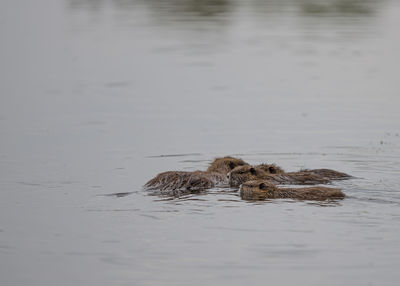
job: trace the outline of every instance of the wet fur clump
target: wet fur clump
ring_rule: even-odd
[[[196,192],[228,184],[227,174],[236,167],[248,164],[241,159],[230,157],[216,158],[210,165],[206,171],[196,171],[192,172],[182,171],[168,171],[159,174],[144,185],[144,188],[148,190],[158,190],[165,194],[170,194],[175,195]]]
[[[310,169],[312,170],[307,169],[303,169],[299,171],[302,172],[310,172],[321,176],[327,179],[334,180],[344,180],[353,178],[353,177],[345,173],[329,169]]]
[[[258,166],[251,166],[247,165],[237,167],[228,174],[229,182],[230,187],[238,187],[242,184],[248,181],[262,179],[274,184],[282,184],[303,185],[324,184],[329,183],[332,181],[312,172],[289,172],[269,173],[265,171],[265,168]]]
[[[207,170],[207,172],[217,172],[222,174],[226,176],[227,174],[235,168],[239,166],[248,165],[248,163],[247,163],[241,159],[228,156],[227,157],[217,158],[211,163]]]
[[[260,200],[271,199],[286,198],[304,200],[318,200],[339,199],[343,199],[346,195],[339,189],[319,186],[300,188],[280,188],[273,184],[269,181],[265,180],[251,180],[253,181],[248,181],[241,185],[240,190],[240,195],[242,199],[251,200]]]
[[[298,172],[289,172],[286,174],[291,174],[291,175],[299,173],[306,174],[310,174],[310,173],[318,175],[326,179],[331,180],[344,180],[348,179],[353,178],[353,177],[345,173],[330,169],[323,168],[321,169],[302,169]],[[266,172],[272,174],[281,174],[286,173],[282,168],[278,166],[275,164],[268,164],[264,163],[256,166],[260,168]]]
[[[149,190],[158,190],[165,194],[178,196],[182,194],[197,192],[207,189],[215,187],[221,182],[227,178],[225,176],[219,173],[213,172],[196,171],[192,172],[180,171],[168,171],[159,174],[155,177],[146,183],[145,188]]]
[[[328,169],[323,169],[301,170],[297,172],[286,172],[280,167],[274,164],[269,164],[265,163],[255,166],[251,166],[241,159],[228,156],[226,157],[216,158],[205,171],[195,171],[191,172],[183,171],[168,171],[159,174],[144,185],[145,189],[157,191],[163,194],[178,196],[184,194],[198,192],[216,187],[226,187],[228,186],[236,188],[249,181],[262,180],[272,185],[311,185],[331,183],[331,180],[342,180],[352,178],[352,177],[344,173]],[[313,191],[325,189],[323,187],[314,187]],[[311,188],[303,188],[303,193]],[[284,196],[283,190],[279,195]],[[294,189],[283,189],[285,191]],[[331,188],[325,188],[327,191]]]
[[[261,169],[267,173],[272,174],[281,174],[286,172],[280,167],[275,164],[268,164],[264,163],[256,166]]]

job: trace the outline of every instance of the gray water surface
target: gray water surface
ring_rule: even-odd
[[[19,1],[5,0],[1,2],[0,17],[0,285],[8,285],[289,285],[397,285],[400,278],[400,81],[400,1],[314,0],[288,1],[178,0],[55,0]],[[285,200],[258,202],[242,201],[234,189],[214,189],[204,193],[176,198],[152,196],[141,188],[145,182],[161,171],[205,169],[214,158],[223,155],[237,156],[251,163],[274,162],[289,171],[304,168],[331,168],[354,175],[355,179],[333,183],[347,194],[346,200],[335,202],[308,202]]]

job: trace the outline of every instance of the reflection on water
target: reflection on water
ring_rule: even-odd
[[[230,40],[231,28],[247,27],[240,31],[251,38],[251,43],[259,45],[260,40],[267,35],[274,36],[281,35],[292,36],[286,29],[289,25],[293,29],[301,29],[306,36],[325,38],[335,37],[337,39],[351,40],[352,38],[369,37],[374,31],[374,23],[381,10],[385,5],[385,1],[331,0],[320,1],[314,0],[288,0],[284,1],[270,0],[266,1],[260,0],[239,1],[227,0],[171,0],[167,1],[149,0],[66,0],[71,12],[83,12],[94,17],[90,21],[91,25],[95,25],[96,21],[105,22],[109,18],[114,19],[115,25],[129,29],[142,26],[174,32],[178,31],[184,33],[184,39],[191,41],[193,45],[201,46],[200,50],[206,47],[218,46]],[[163,52],[177,49],[177,47],[154,48],[154,51]],[[210,67],[211,63],[197,63],[192,65]]]
[[[79,9],[98,10],[106,8],[110,6],[123,10],[131,9],[132,10],[141,6],[147,6],[152,9],[163,10],[176,14],[187,14],[207,17],[222,13],[226,13],[230,8],[233,2],[229,0],[205,0],[201,1],[195,0],[171,0],[167,1],[151,0],[146,1],[144,0],[75,0],[66,0],[70,8],[75,9]]]
[[[82,9],[96,13],[104,9],[108,9],[110,6],[117,10],[126,12],[129,11],[133,13],[139,8],[145,7],[150,10],[155,18],[166,17],[164,20],[180,21],[194,21],[199,20],[202,18],[207,21],[218,18],[232,10],[232,1],[228,0],[205,0],[201,1],[195,0],[172,0],[168,1],[148,0],[112,0],[108,1],[102,0],[85,0],[81,1],[77,0],[67,0],[70,8],[74,10]]]
[[[322,1],[316,0],[288,0],[284,1],[272,0],[252,0],[244,1],[222,0],[171,0],[167,1],[153,0],[66,0],[70,8],[74,10],[81,9],[96,12],[112,7],[117,10],[133,12],[140,7],[145,7],[151,11],[155,17],[163,16],[172,21],[177,21],[182,20],[191,21],[202,20],[207,21],[232,15],[243,10],[244,13],[249,12],[255,14],[263,13],[269,16],[275,14],[280,16],[287,14],[297,15],[303,17],[313,16],[346,17],[350,17],[354,19],[358,17],[370,17],[376,14],[385,1],[335,0],[326,0]]]
[[[157,13],[170,14],[172,19],[176,17],[175,19],[179,19],[183,20],[192,21],[202,18],[209,20],[211,20],[214,18],[219,18],[231,11],[232,7],[232,1],[228,0],[206,0],[202,1],[194,0],[181,0],[163,1],[151,0],[149,1],[142,1],[153,11]]]
[[[137,7],[137,5],[149,5],[149,7],[155,7],[158,9],[168,9],[177,13],[189,13],[193,15],[206,16],[204,17],[212,16],[219,13],[225,13],[232,9],[233,6],[246,5],[261,7],[269,7],[265,11],[269,10],[271,13],[287,10],[303,10],[312,13],[358,14],[368,14],[373,12],[382,1],[366,0],[368,1],[352,0],[286,0],[282,1],[274,0],[252,0],[242,1],[245,4],[237,3],[241,1],[229,0],[169,0],[165,1],[159,0],[72,0],[66,0],[71,8],[84,8],[93,10],[97,10],[105,7],[111,5],[123,10]]]
[[[303,12],[307,14],[320,15],[324,15],[328,14],[352,17],[356,16],[359,14],[361,15],[374,13],[376,8],[377,1],[374,2],[370,1],[348,0],[338,0],[334,1],[304,1],[301,7]]]

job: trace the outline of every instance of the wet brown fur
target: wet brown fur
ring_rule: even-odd
[[[155,190],[157,189],[162,191],[169,190],[176,190],[199,191],[205,189],[211,188],[215,186],[220,182],[225,180],[225,176],[219,173],[213,172],[196,171],[192,172],[180,171],[168,171],[159,174],[148,182],[146,183],[145,188]]]
[[[289,172],[289,174],[299,173],[300,172],[305,174],[307,173],[311,173],[316,174],[326,179],[333,180],[343,180],[352,178],[352,176],[348,175],[348,174],[330,169],[302,169],[298,172]],[[281,174],[286,173],[283,169],[275,164],[268,164],[264,163],[256,166],[271,174]]]
[[[240,159],[232,157],[226,156],[228,157],[217,158],[211,163],[207,170],[207,172],[217,172],[222,174],[226,176],[226,175],[236,167],[244,165],[248,165],[246,162]]]
[[[353,177],[345,173],[329,169],[310,169],[312,170],[306,169],[302,169],[301,172],[311,172],[315,174],[319,175],[327,179],[334,180],[343,180],[352,178]]]
[[[240,159],[231,157],[224,157],[222,158],[216,158],[210,165],[206,171],[196,171],[192,172],[182,171],[169,171],[161,173],[146,183],[144,187],[149,190],[171,191],[175,195],[179,193],[199,191],[211,188],[228,183],[227,176],[228,173],[237,166],[246,165],[247,163]]]
[[[241,185],[240,190],[240,194],[242,199],[251,200],[261,200],[268,199],[287,198],[305,200],[316,200],[339,199],[343,199],[346,195],[339,189],[320,186],[301,188],[281,188],[276,186],[269,181],[265,180],[251,180],[253,181],[248,181]]]
[[[275,184],[283,184],[306,185],[321,184],[330,183],[330,180],[323,177],[319,175],[309,171],[289,172],[286,173],[284,172],[272,174],[265,171],[264,167],[246,165],[237,167],[231,171],[228,175],[230,187],[238,187],[242,184],[248,181],[253,180],[263,179]]]
[[[286,172],[280,167],[275,164],[268,164],[264,163],[256,166],[268,173],[273,174],[281,174]]]

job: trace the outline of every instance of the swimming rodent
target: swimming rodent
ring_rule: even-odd
[[[159,190],[166,194],[178,195],[180,194],[200,191],[222,185],[228,184],[227,174],[235,168],[239,166],[248,165],[247,163],[240,159],[227,156],[228,157],[217,158],[212,162],[206,171],[195,171],[191,172],[183,171],[169,171],[161,173],[146,183],[144,187],[149,190]]]
[[[345,173],[330,169],[326,169],[324,168],[322,169],[301,169],[299,172],[306,173],[311,173],[316,174],[326,179],[333,180],[343,180],[352,178],[353,177]],[[282,168],[274,164],[261,164],[256,166],[260,168],[266,172],[272,174],[281,174],[286,173]],[[297,173],[299,173],[297,172],[290,172],[290,174]]]
[[[339,189],[326,187],[322,186],[318,186],[301,188],[280,188],[273,184],[269,181],[263,180],[252,180],[246,182],[241,185],[240,190],[240,195],[242,199],[249,200],[261,200],[268,199],[287,198],[303,200],[316,200],[339,199],[343,199],[346,195]]]
[[[288,172],[278,172],[276,173],[266,172],[264,167],[256,166],[244,165],[246,166],[239,166],[234,169],[228,174],[229,184],[232,187],[238,187],[242,184],[248,181],[261,179],[266,180],[274,184],[283,184],[304,185],[323,184],[330,183],[330,180],[321,176],[310,171]],[[267,170],[271,171],[269,166]]]
[[[327,179],[334,180],[344,180],[353,178],[352,176],[345,173],[334,170],[328,169],[301,169],[300,172],[311,172],[315,174],[319,175]]]

